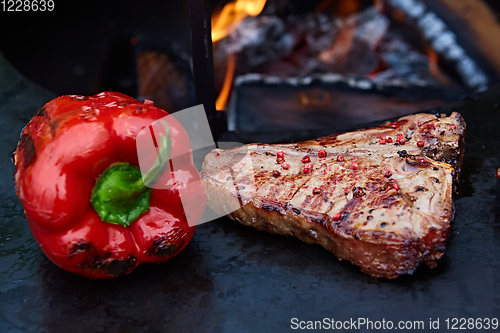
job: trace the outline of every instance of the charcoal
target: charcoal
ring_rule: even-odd
[[[374,7],[373,6],[344,20],[335,20],[338,32],[336,37],[330,47],[322,51],[319,55],[319,60],[322,64],[320,72],[331,72],[343,74],[354,74],[366,76],[376,69],[378,65],[378,57],[376,48],[387,31],[389,26],[389,20],[384,16]]]
[[[224,64],[228,54],[233,53],[237,55],[236,74],[253,73],[271,74],[279,77],[300,76],[305,76],[317,73],[333,73],[367,75],[377,68],[379,60],[376,49],[389,27],[389,20],[373,6],[346,18],[337,18],[321,13],[311,13],[299,16],[288,16],[285,21],[276,16],[270,15],[246,18],[230,36],[215,44],[215,64]]]
[[[238,54],[238,64],[243,64],[250,69],[257,68],[266,63],[288,56],[291,52],[295,43],[291,34],[285,33],[286,28],[284,23],[279,17],[273,16],[262,16],[260,17],[250,17],[242,21],[236,30],[223,40],[221,46],[227,54],[232,53]]]
[[[382,39],[386,34],[389,28],[390,23],[387,17],[379,12],[375,7],[371,7],[366,10],[356,15],[356,33],[355,37],[368,43],[371,49],[375,49]]]
[[[293,17],[289,23],[292,26],[296,26],[296,33],[303,35],[304,41],[306,42],[307,46],[311,53],[320,52],[330,47],[338,32],[337,26],[336,26],[334,21],[330,20],[327,15],[321,14],[310,14],[302,18],[298,17]]]
[[[419,52],[409,44],[405,42],[399,34],[391,32],[385,36],[380,45],[380,57],[387,69],[376,74],[373,78],[373,82],[384,82],[388,80],[398,80],[407,81],[408,83],[420,85],[424,84],[431,85],[440,85],[440,81],[436,79],[430,71],[429,66],[429,58],[425,55]]]

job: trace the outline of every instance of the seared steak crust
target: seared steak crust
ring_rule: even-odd
[[[411,115],[375,128],[330,136],[294,144],[254,144],[226,150],[214,150],[206,156],[202,172],[211,208],[243,224],[277,234],[294,236],[308,243],[317,243],[342,260],[348,260],[360,267],[362,271],[374,277],[394,278],[402,274],[411,274],[422,261],[432,267],[436,265],[436,260],[443,256],[453,214],[452,193],[461,168],[465,123],[457,112],[448,117],[426,114]],[[312,171],[307,170],[306,164],[312,165]],[[282,161],[280,151],[285,156]]]

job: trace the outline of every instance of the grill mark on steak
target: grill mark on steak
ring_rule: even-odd
[[[279,192],[279,185],[271,187],[271,191],[268,196],[268,199],[271,201],[276,199],[276,196]]]
[[[291,196],[288,196],[288,201],[292,201],[300,190],[307,184],[309,180],[304,181],[306,182],[301,183],[303,184],[297,186],[295,190]],[[296,177],[294,177],[289,181],[297,180]],[[290,180],[288,179],[284,180],[286,181]]]

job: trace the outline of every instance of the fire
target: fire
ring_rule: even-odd
[[[212,41],[215,42],[227,36],[238,27],[239,23],[249,16],[257,16],[262,12],[267,0],[236,0],[225,5],[221,11],[212,16]]]
[[[426,52],[428,56],[429,62],[429,69],[432,75],[446,85],[450,83],[449,79],[441,72],[438,66],[438,54],[430,47],[426,47]]]
[[[331,46],[328,50],[322,52],[319,57],[323,62],[331,64],[339,63],[345,60],[348,55],[353,43],[354,38],[356,30],[355,21],[353,20],[345,20],[336,40]]]
[[[267,0],[236,0],[225,5],[221,11],[212,15],[212,41],[216,42],[226,37],[237,28],[242,21],[249,16],[257,16],[262,12]],[[235,70],[236,57],[235,54],[228,54],[228,62],[223,86],[219,95],[216,101],[216,110],[225,110],[226,105],[231,91]]]
[[[228,57],[228,62],[224,81],[223,86],[219,95],[216,101],[216,110],[225,110],[226,106],[232,86],[235,69],[236,57],[234,53],[230,53]]]

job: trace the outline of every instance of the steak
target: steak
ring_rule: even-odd
[[[240,223],[276,234],[294,236],[307,243],[318,244],[334,254],[338,259],[350,261],[372,277],[395,278],[403,274],[412,274],[421,262],[433,268],[445,252],[445,247],[454,213],[452,198],[460,172],[464,149],[465,123],[459,113],[453,113],[449,116],[425,114],[410,115],[374,128],[333,135],[303,142],[287,144],[253,144],[225,150],[215,149],[206,156],[201,174],[207,190],[209,206],[216,212],[227,215]]]

